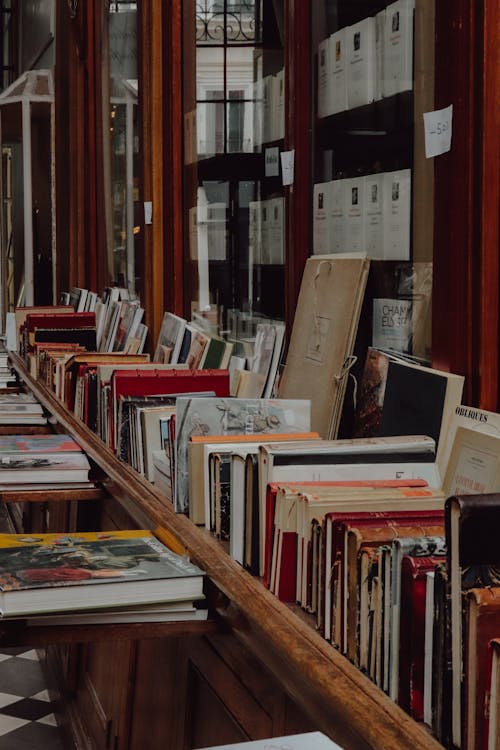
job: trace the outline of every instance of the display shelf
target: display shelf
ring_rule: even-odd
[[[226,554],[216,540],[194,525],[183,515],[176,514],[155,488],[124,463],[117,460],[110,450],[46,390],[27,373],[21,359],[14,355],[12,359],[16,371],[25,384],[53,414],[59,425],[73,435],[108,476],[105,488],[142,526],[146,520],[159,536],[173,540],[180,549],[185,548],[193,561],[205,570],[208,578],[207,593],[209,605],[229,633],[269,670],[285,692],[298,704],[314,725],[336,740],[348,750],[376,749],[393,750],[408,746],[415,750],[432,749],[442,747],[429,734],[425,727],[416,723],[319,635],[311,626],[282,603]]]

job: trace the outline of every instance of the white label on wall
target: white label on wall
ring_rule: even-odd
[[[423,113],[425,137],[425,150],[426,158],[431,158],[447,152],[451,149],[453,104],[449,107],[431,112]]]
[[[284,186],[288,185],[292,185],[294,181],[294,150],[285,152],[281,152],[282,182]]]

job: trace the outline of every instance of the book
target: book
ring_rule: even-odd
[[[81,452],[81,448],[79,444],[68,435],[55,433],[53,434],[25,435],[0,435],[0,453],[20,453],[24,454],[29,453],[52,453]]]
[[[331,102],[330,113],[334,114],[341,112],[347,109],[347,77],[346,54],[346,29],[339,29],[329,37],[329,61],[328,80]]]
[[[72,305],[66,304],[60,305],[44,305],[18,306],[15,310],[15,323],[17,342],[16,340],[17,350],[23,355],[21,337],[22,339],[22,330],[28,314],[41,313],[45,313],[56,314],[74,312]]]
[[[500,435],[500,414],[493,412],[477,408],[459,404],[450,420],[449,426],[444,441],[440,455],[440,462],[443,478],[448,467],[449,460],[457,429],[461,427],[492,435]]]
[[[497,585],[471,589],[467,592],[465,605],[466,621],[466,629],[464,641],[464,692],[463,696],[464,714],[463,718],[464,738],[463,745],[464,750],[481,750],[486,746],[485,729],[485,715],[487,708],[485,701],[488,690],[488,650],[490,642],[500,634],[500,578]]]
[[[464,380],[463,376],[416,364],[402,359],[398,356],[369,347],[367,351],[359,392],[353,433],[355,437],[391,435],[418,434],[427,435],[434,439],[436,446],[436,459],[441,476],[445,476],[442,455],[446,452],[446,437],[457,406],[461,403]]]
[[[257,438],[255,434],[205,435],[194,435],[190,437],[188,444],[188,459],[189,477],[188,481],[189,501],[189,517],[195,524],[205,524],[209,529],[210,525],[209,494],[209,475],[208,470],[209,456],[212,451],[225,452],[231,453],[244,447],[247,452],[257,449],[259,445],[270,439],[274,442],[293,440],[318,439],[318,433],[286,433],[274,432],[269,437],[261,436]],[[244,487],[236,486],[234,489],[236,493],[244,495]],[[241,505],[245,506],[245,501],[241,497]]]
[[[384,54],[384,96],[390,96],[413,89],[413,52],[414,14],[415,4],[414,0],[398,0],[386,6],[385,17]]]
[[[401,584],[401,629],[398,703],[418,721],[423,721],[424,663],[425,625],[425,611],[427,572],[433,570],[438,558],[430,557],[418,557],[404,556],[402,561]]]
[[[279,737],[275,737],[246,742],[243,742],[214,746],[205,749],[208,750],[342,750],[341,747],[320,732],[311,732]]]
[[[443,490],[447,496],[455,495],[488,493],[500,491],[500,434],[496,435],[487,434],[459,426],[456,431],[445,475],[443,481]]]
[[[147,604],[162,602],[203,599],[203,574],[200,569],[181,556],[171,551],[150,532],[145,530],[130,531],[80,532],[73,534],[0,534],[0,611],[3,617],[19,617],[41,614],[112,608],[116,606]]]
[[[393,700],[397,700],[399,685],[398,685],[402,602],[401,601],[401,586],[402,564],[403,557],[437,557],[444,558],[446,554],[446,546],[444,536],[444,516],[441,516],[442,525],[438,526],[436,518],[436,527],[437,535],[431,536],[422,534],[418,537],[408,537],[394,540],[387,554],[387,563],[389,567],[390,611],[388,626],[388,677],[387,692]]]
[[[280,398],[311,398],[311,429],[318,432],[323,438],[336,437],[354,343],[369,265],[366,256],[333,255],[321,256],[309,257],[306,263],[295,314],[287,358],[278,391]]]
[[[146,605],[133,608],[129,607],[101,611],[97,610],[90,612],[85,611],[76,613],[58,614],[32,616],[26,621],[28,626],[34,627],[41,626],[56,626],[121,623],[150,622],[206,621],[208,617],[208,609],[195,606],[183,601],[174,603]]]
[[[264,436],[277,432],[308,432],[310,423],[310,402],[306,400],[275,399],[191,398],[178,397],[177,401],[176,418],[176,480],[175,507],[178,512],[189,513],[188,442],[193,435],[252,434],[256,436]]]
[[[368,104],[375,99],[375,77],[376,67],[375,44],[375,21],[373,17],[368,17],[345,29],[347,77],[347,108],[351,109]]]
[[[498,565],[500,561],[500,554],[497,531],[500,523],[500,494],[457,495],[448,498],[445,505],[445,532],[448,554],[450,645],[452,670],[451,697],[452,741],[459,747],[463,741],[462,726],[463,719],[461,707],[463,664],[463,649],[464,637],[462,625],[462,595],[470,589],[474,588],[498,585]]]
[[[488,689],[485,702],[485,709],[486,713],[485,720],[485,746],[489,750],[500,750],[500,642],[500,638],[496,637],[490,641],[489,652]]]
[[[384,239],[383,244],[384,250],[383,259],[387,260],[410,261],[411,234],[410,229],[412,188],[411,183],[411,169],[403,169],[398,171],[384,173],[383,180],[383,227]]]
[[[89,476],[90,465],[86,456],[83,452],[67,453],[62,451],[47,453],[21,452],[17,451],[12,453],[0,452],[0,483],[7,483],[14,486],[19,482],[24,484],[39,483],[45,483],[84,482],[88,480]]]

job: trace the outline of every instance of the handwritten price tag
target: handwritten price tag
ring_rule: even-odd
[[[425,150],[426,158],[431,158],[449,151],[451,147],[452,127],[453,105],[444,109],[428,112],[423,114],[424,121],[425,141]]]

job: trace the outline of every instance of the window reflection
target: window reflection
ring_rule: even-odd
[[[185,119],[186,211],[188,218],[189,249],[186,253],[187,291],[192,310],[215,309],[220,328],[237,336],[243,329],[238,321],[267,316],[284,318],[284,200],[279,165],[279,153],[284,135],[284,87],[282,24],[282,0],[268,2],[250,1],[201,0],[192,4],[193,17],[186,12],[185,24],[195,23],[195,33],[191,36],[196,67],[193,71],[188,39],[185,50],[185,66],[192,74],[185,77]],[[274,151],[274,169],[266,168],[265,155],[271,145]]]
[[[109,64],[110,80],[109,137],[110,187],[111,205],[108,232],[111,249],[110,271],[114,283],[128,288],[133,296],[138,282],[138,272],[136,266],[137,244],[140,239],[140,227],[134,218],[135,207],[138,203],[138,165],[139,143],[137,116],[138,82],[137,77],[137,3],[119,1],[110,2],[109,13]]]

